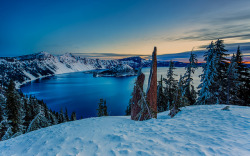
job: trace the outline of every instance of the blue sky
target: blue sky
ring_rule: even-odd
[[[188,51],[193,48],[200,51],[204,45],[208,45],[211,41],[219,38],[223,38],[227,44],[245,44],[250,42],[250,0],[212,0],[208,1],[198,0],[126,0],[122,1],[114,0],[87,0],[61,1],[52,0],[15,1],[11,0],[7,1],[0,0],[0,56],[14,56],[28,54],[42,51],[46,51],[53,54],[62,54],[67,52],[91,55],[95,56],[99,54],[110,56],[142,55],[150,55],[154,46],[158,46],[158,55],[178,53]]]

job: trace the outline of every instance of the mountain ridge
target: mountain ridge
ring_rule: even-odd
[[[122,64],[127,65],[133,68],[137,68],[141,66],[144,67],[149,67],[151,64],[151,60],[146,60],[138,56],[121,59],[106,60],[87,58],[71,54],[72,53],[66,53],[62,55],[53,55],[47,52],[40,52],[32,54],[13,57],[0,57],[0,79],[3,86],[6,85],[12,78],[15,82],[18,89],[22,84],[30,81],[44,77],[65,73],[78,72],[90,70],[101,69],[110,69],[118,65],[118,64]],[[161,67],[168,66],[170,62],[164,61],[158,61],[158,66]],[[176,62],[176,66],[182,66],[180,67],[186,66],[186,63]]]

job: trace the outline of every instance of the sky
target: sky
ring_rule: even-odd
[[[155,45],[158,49],[158,55],[167,56],[174,56],[186,54],[193,49],[198,52],[203,50],[212,40],[223,39],[231,52],[235,50],[239,44],[246,50],[242,52],[248,57],[250,54],[250,0],[244,0],[164,0],[126,0],[122,1],[114,0],[59,0],[34,0],[30,1],[22,0],[7,0],[9,1],[0,0],[0,56],[16,56],[34,53],[44,51],[57,55],[68,52],[90,57],[95,56],[109,57],[136,56],[134,55],[146,56],[151,54]]]

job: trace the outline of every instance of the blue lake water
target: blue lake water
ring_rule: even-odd
[[[94,78],[92,74],[88,74],[81,72],[77,72],[75,73],[71,73],[58,75],[33,81],[21,87],[22,92],[29,95],[30,94],[35,96],[39,99],[43,99],[46,104],[53,110],[58,111],[62,108],[65,109],[66,106],[70,115],[72,111],[76,111],[77,114],[77,118],[83,117],[83,118],[96,116],[98,104],[101,98],[106,99],[109,114],[115,116],[121,115],[125,115],[125,111],[132,93],[136,76],[130,77],[123,77],[119,78],[111,77],[102,77]],[[159,67],[157,74],[159,80],[161,75],[165,76],[168,68],[164,67]],[[146,90],[150,68],[144,68],[142,70],[146,77],[144,87]],[[176,74],[182,74],[185,72],[184,68],[176,68]]]

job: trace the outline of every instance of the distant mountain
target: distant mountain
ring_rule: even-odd
[[[59,56],[55,56],[45,52],[42,52],[34,54],[21,56],[18,57],[0,58],[0,77],[3,83],[7,83],[11,78],[16,82],[17,86],[19,86],[24,83],[33,80],[43,77],[59,74],[66,73],[82,71],[97,69],[105,69],[110,68],[119,63],[119,60],[104,60],[84,58],[79,57],[73,55],[69,53]]]
[[[121,59],[118,60],[124,64],[127,64],[134,68],[137,68],[141,66],[144,67],[150,67],[151,65],[151,60],[147,60],[142,58],[138,56],[134,57],[130,57]],[[168,67],[170,61],[157,61],[157,66],[160,67]],[[175,61],[173,62],[175,62],[175,66],[178,67],[184,67],[188,64],[186,63]]]
[[[46,52],[41,52],[33,54],[14,57],[4,57],[0,58],[0,79],[2,84],[7,84],[11,78],[16,82],[18,88],[22,84],[26,82],[40,78],[57,74],[58,74],[83,71],[99,69],[109,69],[113,68],[118,67],[119,64],[127,65],[133,68],[137,68],[141,66],[144,67],[149,67],[151,64],[151,60],[146,60],[139,57],[132,57],[116,60],[106,60],[86,58],[80,56],[76,56],[70,53],[65,53],[67,54],[57,56],[50,54]],[[163,61],[158,61],[158,67],[164,67],[169,65],[169,62]],[[175,62],[176,67],[181,67],[186,66],[186,63],[179,62]]]

